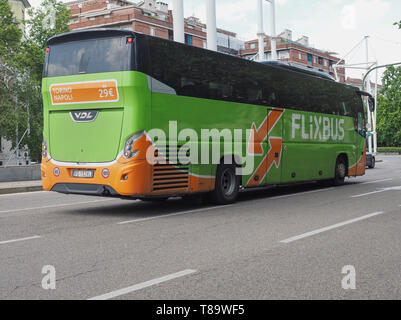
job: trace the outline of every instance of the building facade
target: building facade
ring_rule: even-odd
[[[135,4],[129,1],[123,0],[79,0],[65,3],[71,12],[71,18],[69,26],[71,30],[78,30],[98,28],[104,28],[125,29],[161,38],[173,40],[173,16],[168,4],[154,0],[147,0],[139,2]],[[207,41],[206,26],[197,17],[190,17],[185,19],[185,40],[186,44],[203,48],[207,48]],[[218,45],[218,50],[225,53],[237,55],[239,50],[243,48],[244,43],[238,39],[235,33],[221,29],[217,29]]]
[[[333,66],[341,60],[332,54],[334,53],[327,52],[313,48],[309,44],[309,38],[305,36],[295,41],[292,40],[292,30],[286,30],[276,38],[277,54],[278,60],[289,62],[320,71],[325,72],[335,77]],[[245,49],[241,53],[242,58],[253,59],[258,58],[258,50],[259,48],[258,39],[245,42]],[[264,49],[265,55],[262,59],[266,60],[271,60],[271,37],[265,37],[264,42]],[[339,81],[345,83],[345,69],[339,69],[338,71]]]

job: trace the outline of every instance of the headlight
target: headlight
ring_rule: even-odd
[[[139,152],[139,150],[134,150],[134,146],[135,142],[139,140],[143,135],[144,133],[144,131],[140,131],[131,136],[126,140],[124,148],[123,157],[128,160],[134,158]]]
[[[46,140],[47,139],[43,138],[42,147],[42,156],[43,158],[47,158],[48,157],[47,144]]]

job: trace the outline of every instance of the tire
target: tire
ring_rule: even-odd
[[[374,169],[375,167],[375,158],[373,157],[369,166],[369,168]]]
[[[334,182],[333,180],[335,186],[339,186],[344,185],[347,172],[347,164],[344,158],[342,157],[341,157],[337,159],[336,164],[335,171],[335,175]]]
[[[237,200],[239,192],[239,179],[236,173],[236,165],[228,165],[220,164],[217,169],[215,186],[215,190],[211,193],[211,197],[214,203],[221,205],[225,205],[234,203]]]

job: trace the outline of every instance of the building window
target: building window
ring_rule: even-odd
[[[150,28],[150,35],[152,36],[156,36],[156,32],[155,28]]]
[[[327,67],[328,66],[328,62],[325,58],[324,60],[324,66]]]
[[[257,44],[254,43],[250,44],[250,49],[256,49],[256,45]]]
[[[207,41],[203,41],[203,48],[206,49],[207,49]]]
[[[188,45],[192,46],[193,42],[193,38],[192,35],[190,35],[186,34],[185,37],[185,43]]]
[[[168,38],[171,42],[172,40],[173,42],[174,36],[173,30],[170,30],[169,28],[168,33]]]
[[[289,51],[285,50],[286,51],[279,51],[278,53],[278,57],[280,60],[283,59],[288,59],[290,58],[290,54]]]
[[[317,58],[315,55],[313,58],[314,64],[317,64]]]
[[[302,60],[302,53],[300,51],[299,56],[299,60]]]
[[[323,58],[319,57],[318,60],[319,64],[322,65],[323,63]]]
[[[312,55],[311,54],[307,54],[307,61],[308,65],[312,65]]]

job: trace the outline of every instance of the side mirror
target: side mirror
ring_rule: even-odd
[[[369,97],[368,99],[369,109],[371,113],[375,112],[375,99],[373,97]]]

